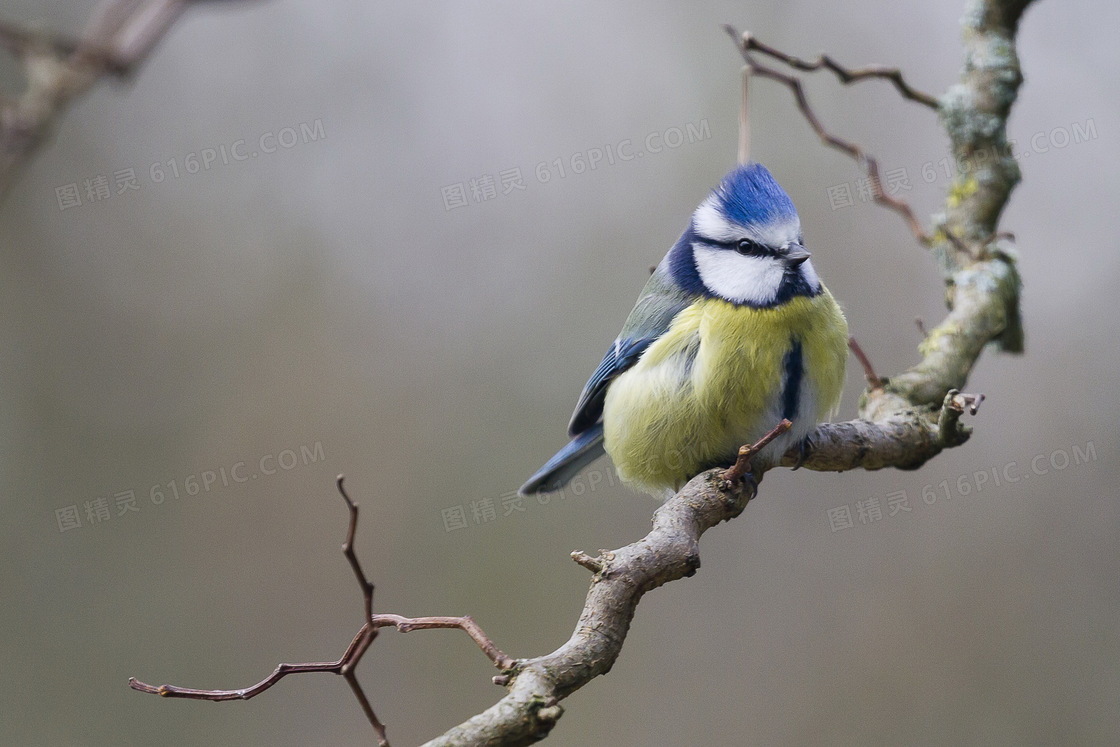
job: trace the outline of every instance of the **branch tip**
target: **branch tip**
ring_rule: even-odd
[[[984,401],[985,395],[981,393],[972,394],[970,393],[963,393],[954,390],[951,394],[951,404],[954,409],[961,413],[968,411],[970,415],[976,415],[982,402]]]
[[[973,415],[977,413],[980,405],[984,398],[984,394],[969,394],[953,389],[946,394],[937,418],[937,437],[940,444],[945,447],[957,446],[967,441],[971,434],[971,428],[960,422],[961,417],[966,411]]]
[[[352,511],[357,509],[357,505],[350,497],[344,486],[345,476],[344,474],[339,474],[336,478],[336,487],[338,491],[343,498],[347,505]]]
[[[571,552],[570,556],[576,563],[594,573],[602,573],[604,566],[601,558],[594,558],[579,550]]]

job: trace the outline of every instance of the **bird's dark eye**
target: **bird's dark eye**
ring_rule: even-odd
[[[756,256],[765,253],[765,248],[756,242],[746,239],[744,239],[739,241],[735,248],[738,253],[742,255],[752,255]]]

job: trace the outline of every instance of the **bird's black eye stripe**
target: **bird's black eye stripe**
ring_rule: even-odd
[[[766,256],[774,253],[765,246],[757,242],[748,239],[744,239],[739,241],[734,245],[735,251],[742,255],[749,256]]]
[[[780,257],[780,252],[776,249],[766,245],[750,239],[742,239],[734,241],[719,241],[704,237],[700,237],[703,242],[711,246],[735,251],[739,254],[744,256],[767,257]]]

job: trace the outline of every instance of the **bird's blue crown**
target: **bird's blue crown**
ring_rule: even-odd
[[[754,162],[739,166],[726,175],[715,193],[719,210],[726,218],[741,225],[756,226],[796,218],[797,213],[792,201],[766,168],[760,164]]]

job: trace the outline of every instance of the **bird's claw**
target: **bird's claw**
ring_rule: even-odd
[[[804,465],[813,451],[813,447],[809,436],[808,435],[799,441],[797,446],[798,450],[798,456],[796,461],[791,470],[798,470]]]

